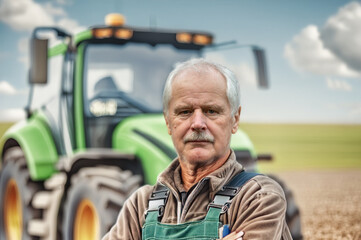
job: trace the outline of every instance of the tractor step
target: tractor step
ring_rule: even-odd
[[[49,227],[46,221],[47,220],[33,219],[29,221],[28,228],[28,233],[33,236],[41,237],[45,237],[49,235]]]

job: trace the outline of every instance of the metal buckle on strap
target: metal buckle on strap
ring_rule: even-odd
[[[162,205],[158,207],[158,221],[162,221],[161,220],[164,214],[165,210],[165,206],[163,205]]]
[[[231,202],[229,201],[225,203],[222,208],[221,213],[222,214],[226,213],[228,210],[231,204]]]
[[[147,217],[148,213],[149,212],[153,211],[157,211],[158,213],[158,221],[160,221],[164,214],[165,206],[166,203],[169,195],[169,191],[170,190],[162,188],[164,189],[160,190],[152,192],[152,193],[148,202],[149,205],[147,210],[145,213],[145,217]]]
[[[210,203],[208,204],[207,209],[208,211],[210,207],[217,208],[221,209],[221,212],[222,214],[226,212],[228,209],[230,205],[230,203],[231,197],[227,195],[228,196],[222,195],[218,195],[218,193],[217,193],[214,198],[214,200]]]

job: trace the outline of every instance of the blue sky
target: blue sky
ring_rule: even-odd
[[[270,79],[270,90],[259,90],[254,82],[253,60],[249,50],[243,49],[232,53],[224,64],[229,65],[237,72],[241,84],[242,106],[242,122],[318,123],[361,123],[361,1],[321,0],[317,1],[311,0],[298,1],[278,0],[273,1],[267,0],[184,0],[180,1],[162,0],[133,1],[107,0],[101,1],[87,0],[0,0],[0,121],[15,120],[22,116],[22,108],[26,105],[29,86],[27,82],[28,62],[28,41],[34,26],[51,25],[62,27],[73,33],[77,32],[89,26],[103,24],[105,15],[112,12],[122,13],[126,18],[127,24],[132,26],[174,29],[205,30],[214,33],[216,42],[235,40],[241,44],[256,44],[266,49]]]

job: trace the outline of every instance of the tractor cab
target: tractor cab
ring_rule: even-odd
[[[109,14],[106,19],[106,25],[93,27],[73,37],[58,28],[38,28],[34,30],[32,41],[32,66],[30,72],[30,82],[32,86],[32,92],[28,109],[30,115],[35,110],[41,107],[49,119],[53,119],[52,130],[54,136],[58,136],[58,142],[57,147],[59,152],[68,152],[72,149],[99,148],[111,148],[114,128],[124,119],[137,114],[146,113],[162,113],[162,92],[167,76],[176,63],[192,58],[201,56],[201,52],[204,47],[212,44],[213,37],[210,33],[189,31],[169,31],[129,27],[124,25],[124,18],[117,14]],[[67,44],[62,43],[48,50],[47,41],[39,37],[43,31],[54,31],[58,38],[63,38]],[[50,102],[45,99],[49,92],[56,92],[59,88],[63,88],[54,97],[59,99],[50,106]],[[42,96],[41,103],[37,105],[38,96]],[[52,63],[59,55],[61,59],[54,64]],[[67,147],[65,143],[73,143]],[[57,69],[57,73],[53,72]],[[49,86],[53,86],[51,90]]]

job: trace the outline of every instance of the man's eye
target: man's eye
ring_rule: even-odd
[[[186,115],[190,114],[190,111],[188,110],[182,110],[184,111],[180,111],[179,114],[180,115]]]
[[[205,112],[208,114],[212,115],[217,114],[217,111],[210,109],[209,109]]]

